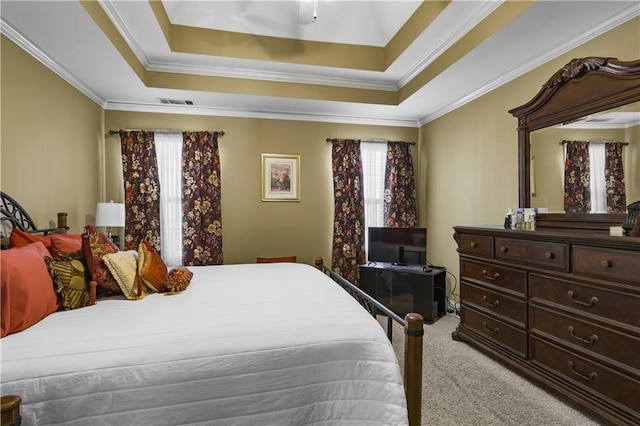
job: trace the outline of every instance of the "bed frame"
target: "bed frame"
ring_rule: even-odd
[[[408,419],[411,426],[421,426],[422,384],[422,358],[424,326],[423,317],[417,313],[409,313],[403,318],[347,280],[342,277],[324,265],[322,257],[316,257],[315,262],[316,267],[331,278],[348,292],[372,315],[381,314],[387,316],[387,336],[391,340],[394,321],[403,327],[405,336],[404,341],[404,386],[407,399]],[[37,229],[33,221],[24,209],[12,198],[1,192],[2,204],[0,208],[0,225],[4,225],[6,220],[12,224],[11,229],[16,227],[26,232],[47,234],[57,232],[66,232],[66,213],[58,213],[58,228]],[[19,426],[21,422],[20,411],[21,397],[16,395],[7,395],[1,397],[0,405],[1,409],[1,417],[0,426]]]
[[[69,228],[67,225],[67,213],[62,212],[57,214],[57,227],[49,228],[38,228],[33,220],[23,207],[13,198],[4,192],[0,191],[0,236],[2,239],[2,247],[8,246],[8,241],[9,235],[4,234],[6,232],[10,233],[15,228],[19,229],[22,231],[35,234],[40,233],[46,235],[56,233],[66,233]]]
[[[403,327],[405,336],[404,343],[404,360],[403,358],[405,392],[407,399],[409,426],[421,426],[423,361],[423,345],[424,323],[423,316],[417,313],[408,313],[404,319],[392,311],[387,307],[359,288],[324,265],[322,257],[316,257],[315,266],[331,278],[353,296],[371,315],[381,314],[387,317],[387,337],[392,340],[392,327],[394,321]]]

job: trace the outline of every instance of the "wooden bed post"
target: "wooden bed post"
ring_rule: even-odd
[[[423,337],[424,332],[423,325],[424,321],[422,315],[415,313],[409,313],[405,317],[404,372],[405,392],[407,396],[407,404],[409,419],[409,425],[413,426],[417,426],[421,425],[422,386],[422,377],[423,359],[422,361]]]
[[[16,395],[8,395],[0,397],[1,413],[1,426],[15,426],[20,425],[21,421],[20,409],[21,397]]]

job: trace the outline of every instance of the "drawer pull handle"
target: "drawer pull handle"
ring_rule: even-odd
[[[592,344],[598,341],[598,335],[594,334],[588,338],[584,338],[576,335],[574,333],[574,327],[570,326],[569,325],[568,330],[571,336],[575,339],[581,342],[588,344]]]
[[[492,308],[497,308],[495,307],[499,306],[500,301],[498,300],[493,301],[495,302],[487,302],[487,297],[485,296],[483,296],[483,300],[486,305]]]
[[[499,331],[499,327],[497,327],[494,329],[490,329],[486,321],[483,321],[483,325],[486,330],[490,333],[493,334],[497,334]]]
[[[545,259],[554,259],[555,257],[554,253],[548,252],[546,252],[545,255]]]
[[[502,253],[506,253],[508,250],[509,249],[505,246],[502,246],[501,245],[500,250]]]
[[[589,307],[593,306],[598,302],[598,298],[594,296],[587,302],[582,301],[574,299],[574,292],[570,290],[569,292],[568,290],[568,294],[571,300],[572,301],[577,304],[585,307]]]
[[[585,380],[589,381],[593,380],[597,378],[597,374],[596,372],[592,372],[588,375],[586,375],[574,369],[574,364],[572,361],[568,361],[568,365],[572,372],[576,375],[584,379]]]
[[[483,269],[482,272],[484,278],[491,281],[495,281],[500,276],[499,273],[495,272],[493,275],[489,275],[487,271],[488,270]]]
[[[471,242],[470,245],[471,248],[475,248],[479,245],[475,242]]]
[[[602,260],[600,263],[600,264],[603,268],[607,269],[612,267],[612,263],[610,261],[606,260]]]

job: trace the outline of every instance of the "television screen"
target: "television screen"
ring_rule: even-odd
[[[370,262],[382,262],[403,265],[427,265],[427,260],[426,254],[427,248],[427,228],[398,228],[376,227],[368,227],[368,249],[367,260]]]

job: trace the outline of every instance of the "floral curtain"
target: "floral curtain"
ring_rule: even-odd
[[[566,213],[589,213],[591,209],[590,190],[590,167],[588,146],[588,142],[570,141],[566,142],[567,151],[565,165],[564,192],[564,209]]]
[[[221,211],[220,161],[218,147],[218,132],[183,132],[182,168],[183,194],[182,199],[183,225],[183,264],[191,266],[223,264]]]
[[[364,227],[365,213],[363,186],[363,172],[359,140],[333,140],[332,151],[332,164],[334,188],[334,202],[335,208],[332,259],[332,268],[335,272],[356,285],[359,281],[359,265],[366,263]]]
[[[145,131],[120,131],[124,186],[125,206],[125,230],[124,249],[136,249],[139,242],[144,238],[159,251],[161,246],[160,239],[160,189],[157,160],[154,144],[154,133]]]
[[[607,213],[626,213],[626,202],[625,188],[622,153],[623,149],[623,144],[619,142],[605,143],[605,175],[607,203]]]
[[[415,227],[417,224],[417,209],[416,194],[413,165],[412,156],[409,148],[409,144],[405,142],[387,142],[387,154],[385,176],[384,205],[384,216],[385,226],[390,227]]]

